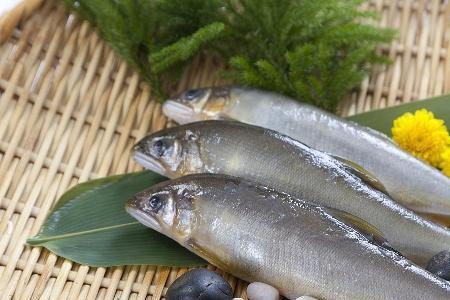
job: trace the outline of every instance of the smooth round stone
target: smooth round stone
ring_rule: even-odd
[[[297,300],[316,300],[318,299],[308,296],[302,296],[296,299]]]
[[[271,286],[267,284],[258,282],[254,282],[254,283],[249,284],[247,288],[247,295],[249,299],[250,300],[278,300],[279,298],[279,294],[278,290]]]
[[[222,277],[216,273],[207,269],[194,269],[184,274],[174,281],[172,285],[168,289],[166,295],[166,300],[232,300],[232,289],[228,282]]]
[[[450,251],[442,251],[437,254],[431,258],[426,268],[428,271],[446,280],[450,280]]]

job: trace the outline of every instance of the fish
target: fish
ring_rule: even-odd
[[[167,236],[212,264],[248,282],[264,282],[277,288],[282,295],[292,300],[304,295],[326,300],[375,300],[450,299],[450,284],[414,264],[402,256],[371,242],[362,234],[333,216],[324,208],[279,192],[269,187],[243,179],[219,174],[194,174],[163,182],[138,193],[126,203],[126,211],[141,223]]]
[[[191,123],[158,131],[143,138],[133,148],[133,159],[144,167],[170,178],[175,178],[190,174],[201,173],[224,174],[248,179],[271,187],[315,204],[344,211],[365,221],[378,229],[393,248],[420,265],[425,266],[430,259],[439,252],[450,249],[450,231],[444,227],[427,220],[395,201],[381,190],[382,186],[373,178],[358,169],[321,151],[313,149],[294,139],[272,130],[235,121],[217,121],[211,120]]]
[[[390,138],[379,132],[312,106],[275,93],[254,89],[238,87],[218,87],[189,90],[166,101],[163,106],[163,112],[170,118],[181,124],[204,120],[219,119],[234,120],[267,128],[277,131],[292,137],[316,149],[344,158],[361,166],[376,177],[384,186],[391,197],[409,208],[419,212],[444,215],[450,215],[450,179],[434,168],[403,150]]]

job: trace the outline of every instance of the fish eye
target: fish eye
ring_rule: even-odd
[[[148,201],[148,203],[150,207],[153,211],[157,211],[161,208],[162,204],[162,201],[160,197],[156,195],[153,195]]]
[[[183,96],[183,99],[187,101],[191,101],[195,99],[199,96],[201,95],[202,91],[201,89],[192,89],[187,91],[186,91]]]
[[[167,146],[165,142],[161,140],[158,140],[154,142],[152,149],[155,156],[161,157],[164,155],[167,148]]]

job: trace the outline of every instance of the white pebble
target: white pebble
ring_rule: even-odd
[[[247,290],[247,295],[249,299],[250,300],[278,300],[279,298],[279,294],[278,290],[271,286],[267,284],[258,282],[255,282],[248,285]]]
[[[316,300],[318,299],[308,296],[303,296],[296,299],[297,300]]]

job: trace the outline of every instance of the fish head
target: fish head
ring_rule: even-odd
[[[171,128],[156,132],[141,139],[133,148],[133,158],[141,165],[148,169],[170,178],[174,178],[193,173],[197,173],[202,171],[203,165],[200,155],[200,144],[198,136],[194,129],[192,131],[187,127],[180,126],[180,127]]]
[[[230,105],[232,101],[231,93],[232,87],[214,87],[212,88],[201,88],[188,90],[166,101],[163,106],[163,111],[166,116],[180,124],[184,124],[204,120],[216,120],[225,118],[224,113]]]
[[[196,186],[188,183],[177,184],[170,181],[165,181],[150,188],[138,193],[126,203],[125,210],[142,224],[168,236],[182,244],[185,240],[189,238],[195,227],[197,218],[197,210],[195,209],[196,197]]]

